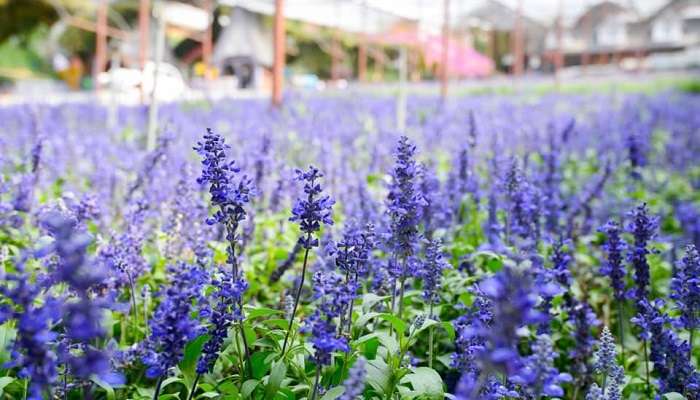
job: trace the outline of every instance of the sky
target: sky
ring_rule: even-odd
[[[439,27],[443,17],[443,0],[367,0],[369,5],[396,13],[403,16],[420,19],[427,26]],[[525,14],[546,23],[554,20],[558,13],[560,0],[522,0]],[[588,6],[600,2],[600,0],[561,0],[562,6],[562,14],[565,20],[572,21]],[[666,0],[616,0],[622,4],[632,4],[639,10],[642,15],[647,15],[663,5]],[[451,0],[451,13],[454,17],[467,12],[480,4],[483,0]],[[519,0],[499,0],[504,3],[515,8]]]

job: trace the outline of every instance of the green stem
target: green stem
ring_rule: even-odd
[[[319,383],[321,367],[319,364],[316,369],[315,381],[313,391],[312,393],[311,400],[315,400],[317,395]]]
[[[294,320],[301,295],[305,278],[308,259],[309,252],[309,248],[306,248],[303,262],[301,278],[298,289],[295,295],[293,309],[290,318],[287,331],[285,337],[281,354],[283,358],[284,357],[286,350],[290,333],[291,332]],[[311,234],[307,234],[307,244],[311,238]]]
[[[161,387],[163,380],[163,376],[160,376],[157,381],[156,386],[154,393],[153,400],[157,400],[158,399],[161,388]]]
[[[621,364],[624,369],[625,367],[625,355],[624,334],[624,328],[623,323],[624,325],[623,305],[621,301],[618,301],[618,320],[619,334],[621,349]]]
[[[429,331],[429,356],[428,365],[431,370],[433,365],[434,343],[434,326],[430,326]],[[431,301],[429,309],[429,318],[432,319],[433,309],[433,305],[432,301]]]
[[[201,375],[198,372],[192,385],[192,387],[188,397],[188,400],[192,400],[194,397],[194,393],[196,392],[198,380],[199,380]]]
[[[648,396],[651,396],[650,378],[649,367],[649,363],[647,345],[647,340],[643,341],[644,350],[645,362],[646,384],[646,391]]]

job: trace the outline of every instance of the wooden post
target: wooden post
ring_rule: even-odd
[[[148,56],[150,41],[150,0],[140,0],[139,7],[138,21],[139,29],[139,65],[142,70],[144,69],[149,56]]]
[[[147,132],[147,150],[152,151],[156,146],[157,139],[158,99],[157,94],[160,76],[160,67],[164,55],[166,34],[166,22],[164,12],[164,0],[157,0],[155,5],[156,17],[158,22],[157,27],[157,37],[155,53],[155,65],[153,73],[153,85],[149,110]]]
[[[562,18],[563,8],[563,0],[559,0],[558,5],[558,15],[556,19],[556,41],[557,41],[554,61],[555,73],[555,81],[557,88],[560,83],[560,71],[563,66],[564,62],[563,53],[564,52],[563,45],[563,22]]]
[[[517,13],[512,41],[513,51],[513,60],[512,73],[517,76],[522,74],[524,68],[523,64],[524,60],[523,25],[522,17],[523,9],[523,0],[518,0],[517,9]]]
[[[440,72],[441,72],[441,96],[444,101],[446,99],[448,92],[448,87],[449,73],[448,69],[449,59],[449,18],[450,0],[444,0],[443,6],[444,10],[443,16],[442,49],[442,64]]]
[[[285,62],[285,29],[284,6],[284,0],[275,0],[274,33],[273,41],[274,49],[272,100],[272,104],[277,107],[281,105]]]
[[[93,68],[93,85],[95,90],[99,90],[100,86],[98,82],[98,76],[103,70],[106,64],[107,50],[107,15],[108,7],[107,0],[100,0],[98,7],[97,14],[96,37],[96,50]]]
[[[202,61],[204,65],[205,69],[204,75],[205,79],[209,79],[211,77],[210,70],[211,62],[212,46],[212,24],[213,20],[212,15],[213,12],[211,0],[205,0],[204,5],[204,9],[207,14],[207,26],[205,30],[202,45]]]
[[[359,39],[358,54],[358,79],[361,83],[366,81],[367,63],[367,35],[366,31],[367,17],[367,1],[363,0],[362,5],[363,31],[360,35]]]
[[[399,84],[396,109],[396,119],[397,129],[399,133],[404,133],[406,128],[407,100],[406,85],[408,70],[408,63],[407,50],[405,45],[401,45],[399,51],[398,70],[399,68]]]

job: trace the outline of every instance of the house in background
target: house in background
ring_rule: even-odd
[[[459,22],[455,27],[456,32],[464,36],[469,36],[476,49],[484,52],[493,60],[498,70],[505,72],[510,71],[513,61],[512,47],[513,37],[518,25],[518,11],[497,0],[486,0],[460,18]],[[547,27],[540,22],[522,13],[521,17],[524,47],[524,64],[531,69],[539,69],[545,50],[545,39],[547,35]]]
[[[661,47],[665,46],[680,47],[686,47],[700,44],[700,0],[672,0],[660,9],[647,18],[645,22],[647,37],[651,45]]]
[[[651,56],[658,58],[680,54],[700,45],[700,0],[668,0],[664,5],[649,15],[643,16],[635,9],[631,8],[628,2],[614,1],[603,1],[590,7],[569,27],[565,27],[561,33],[561,49],[557,37],[558,32],[554,26],[549,30],[546,41],[548,61],[552,62],[554,53],[561,50],[564,62],[564,66],[576,66],[621,64],[632,65],[636,68],[644,66],[647,59]]]

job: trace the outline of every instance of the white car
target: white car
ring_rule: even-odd
[[[158,69],[156,78],[156,66],[154,62],[147,62],[143,71],[138,69],[118,67],[99,74],[98,79],[99,84],[103,87],[112,89],[117,94],[121,97],[136,98],[140,98],[141,94],[141,87],[149,99],[155,88],[155,96],[160,101],[174,101],[182,98],[187,90],[187,86],[179,70],[173,65],[166,63],[161,63]]]

